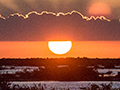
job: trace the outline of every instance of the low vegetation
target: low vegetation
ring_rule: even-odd
[[[35,83],[33,86],[22,85],[22,86],[14,84],[15,85],[11,85],[11,83],[4,81],[0,81],[0,90],[48,90],[45,84],[44,85],[40,84],[36,85]],[[114,85],[111,83],[107,84],[102,84],[98,85],[96,84],[92,84],[89,86],[85,87],[81,87],[77,88],[77,90],[120,90],[120,88],[115,88],[111,87]],[[56,87],[52,87],[52,86],[48,89],[51,90],[72,90],[68,87],[69,88],[59,88],[59,89]],[[76,90],[76,88],[74,88],[75,90]]]

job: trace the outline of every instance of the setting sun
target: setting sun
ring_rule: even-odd
[[[49,49],[54,53],[57,54],[61,55],[59,54],[64,54],[68,52],[70,50],[72,46],[72,42],[70,41],[49,41],[48,44]]]

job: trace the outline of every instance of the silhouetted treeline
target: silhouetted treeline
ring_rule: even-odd
[[[55,66],[60,65],[65,65],[74,66],[72,67],[80,65],[85,66],[95,66],[97,67],[98,65],[102,65],[106,67],[107,68],[112,68],[116,65],[120,65],[120,58],[111,59],[109,58],[100,58],[102,59],[98,58],[89,58],[83,57],[85,58],[81,58],[77,57],[79,58],[33,58],[19,59],[21,58],[17,59],[13,58],[14,59],[10,58],[4,58],[0,59],[0,66],[2,65],[6,65],[21,66],[47,66],[51,65],[49,66],[55,65],[53,66],[57,65]]]

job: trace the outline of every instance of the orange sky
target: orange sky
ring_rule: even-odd
[[[31,58],[31,57],[35,58],[40,57],[40,58],[55,57],[53,58],[58,57],[88,57],[92,58],[90,57],[97,58],[95,57],[102,58],[116,58],[120,57],[120,49],[119,44],[120,46],[120,41],[75,41],[74,40],[73,45],[71,49],[67,54],[63,55],[56,55],[52,53],[49,49],[47,45],[47,42],[0,42],[0,58],[4,58],[2,57],[9,58]]]

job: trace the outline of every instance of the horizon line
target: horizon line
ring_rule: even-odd
[[[120,59],[120,57],[83,57],[85,56],[81,57],[79,56],[77,57],[26,57],[22,58],[24,57],[20,57],[12,58],[13,57],[10,58],[6,57],[0,58],[0,60],[5,59],[5,60],[10,59]]]

